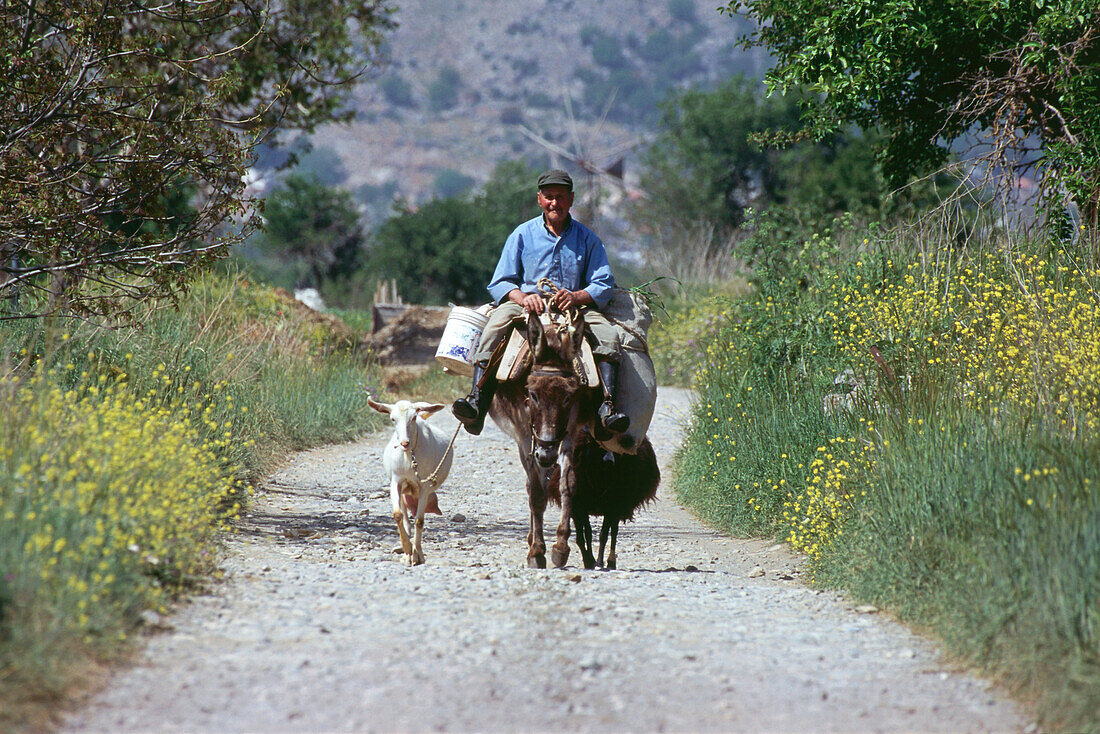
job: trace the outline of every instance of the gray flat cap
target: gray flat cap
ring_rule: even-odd
[[[573,188],[573,182],[569,174],[562,170],[558,169],[552,169],[544,172],[538,178],[537,187],[540,189],[546,186],[557,185],[565,186],[571,191]]]

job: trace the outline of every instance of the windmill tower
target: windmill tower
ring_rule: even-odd
[[[573,205],[579,220],[592,227],[596,227],[601,203],[607,187],[625,194],[626,188],[623,179],[625,154],[630,150],[642,143],[641,138],[634,138],[598,151],[595,146],[616,93],[610,96],[595,127],[586,135],[583,143],[579,127],[575,118],[570,95],[566,92],[563,97],[567,118],[570,148],[548,140],[524,125],[519,125],[520,132],[550,153],[552,167],[570,167],[581,172],[582,181],[577,182],[578,195]]]

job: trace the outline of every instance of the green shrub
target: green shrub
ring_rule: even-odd
[[[1100,544],[1100,494],[1096,492],[1097,398],[1100,393],[1100,312],[1094,300],[1100,272],[1080,270],[1077,259],[1041,241],[1005,242],[954,257],[927,239],[890,238],[870,232],[865,239],[810,239],[801,247],[763,242],[758,263],[776,256],[775,266],[757,275],[751,295],[715,304],[711,339],[694,380],[700,399],[678,460],[677,493],[710,522],[732,531],[785,539],[804,554],[814,582],[842,587],[939,633],[953,652],[999,676],[1035,705],[1044,726],[1076,731],[1100,728]]]

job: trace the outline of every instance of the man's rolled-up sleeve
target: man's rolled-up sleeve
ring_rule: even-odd
[[[495,304],[499,304],[506,300],[508,295],[513,289],[520,288],[523,281],[523,277],[521,257],[522,251],[522,239],[517,229],[507,239],[493,275],[487,289]]]
[[[603,243],[597,237],[594,241],[586,258],[586,269],[583,277],[586,284],[584,289],[593,299],[597,308],[601,310],[606,307],[611,298],[615,283]]]

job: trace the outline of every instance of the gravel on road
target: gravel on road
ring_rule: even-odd
[[[459,434],[453,468],[439,495],[443,516],[428,516],[425,534],[426,565],[408,568],[393,550],[398,540],[380,456],[389,432],[297,454],[266,482],[228,544],[224,579],[162,621],[133,666],[115,675],[100,694],[65,721],[69,732],[712,731],[745,732],[1035,732],[1020,710],[987,682],[947,663],[933,644],[877,612],[801,583],[797,559],[776,543],[727,537],[702,525],[673,501],[670,463],[690,411],[690,392],[662,387],[650,435],[663,469],[658,501],[620,531],[618,571],[584,571],[575,545],[566,569],[526,569],[527,500],[515,444],[491,423],[479,438]],[[431,420],[453,430],[456,422],[445,410]],[[548,535],[558,520],[556,506],[547,510]]]

